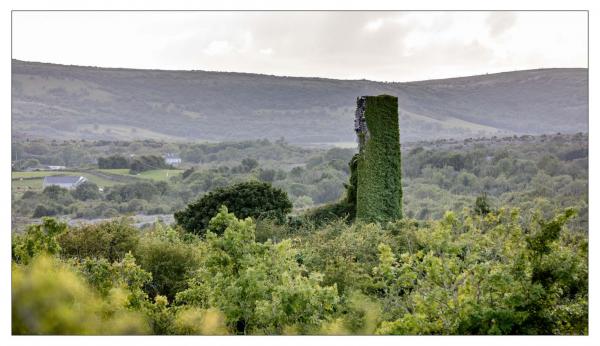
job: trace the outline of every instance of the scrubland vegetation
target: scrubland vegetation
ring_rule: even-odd
[[[448,212],[441,220],[422,222],[406,220],[385,224],[349,224],[340,220],[315,229],[310,223],[282,224],[268,220],[239,219],[224,207],[211,219],[204,237],[159,224],[141,233],[122,220],[71,229],[49,218],[13,239],[13,332],[19,334],[408,334],[587,334],[587,236],[566,226],[575,212],[570,208],[548,219],[537,213],[528,216],[517,209],[502,208],[483,215],[473,210],[458,214]]]
[[[13,144],[13,156],[21,157],[15,166],[20,169],[25,162],[35,160],[45,165],[70,163],[78,172],[13,172],[12,222],[18,230],[41,216],[59,216],[90,219],[139,214],[169,214],[181,210],[210,191],[246,181],[263,181],[285,191],[294,207],[293,214],[300,214],[308,209],[337,201],[343,197],[350,170],[348,164],[357,149],[312,149],[296,147],[281,141],[256,141],[208,144],[170,143],[151,141],[121,142],[97,141],[55,142],[41,141],[17,142]],[[402,155],[404,216],[418,220],[439,219],[448,211],[461,212],[463,208],[472,206],[478,196],[486,194],[490,204],[497,207],[507,205],[528,210],[539,208],[548,216],[558,208],[575,207],[579,210],[576,220],[582,229],[587,228],[588,172],[588,134],[532,136],[406,143],[402,145]],[[133,176],[125,169],[97,169],[98,159],[114,155],[157,156],[166,153],[178,153],[184,162],[177,170],[151,170]],[[82,175],[97,186],[83,186],[77,191],[42,191],[41,178],[49,174]],[[25,185],[31,181],[37,181],[37,186]],[[103,192],[90,192],[102,186]],[[70,160],[63,157],[69,153]],[[101,181],[96,174],[102,174]]]
[[[353,149],[309,149],[294,147],[282,141],[206,144],[143,142],[22,142],[14,145],[23,161],[35,159],[48,165],[69,150],[90,155],[72,166],[96,170],[97,158],[132,152],[138,156],[177,152],[185,162],[179,173],[162,181],[142,178],[123,172],[124,180],[100,190],[91,184],[69,191],[55,187],[13,194],[13,216],[45,217],[12,235],[12,329],[14,334],[226,334],[588,334],[588,187],[587,134],[570,135],[532,136],[410,143],[402,146],[404,218],[393,222],[375,223],[357,222],[341,208],[331,208],[345,198]],[[132,225],[127,214],[158,211],[176,214],[176,225],[158,223],[140,230]],[[108,222],[70,227],[51,216],[113,216]]]

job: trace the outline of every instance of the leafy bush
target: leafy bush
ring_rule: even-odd
[[[131,162],[129,167],[130,169],[130,174],[136,174],[142,172],[151,170],[171,168],[171,166],[165,163],[164,157],[153,155],[145,155],[147,156],[142,156],[134,158]]]
[[[53,258],[41,254],[28,266],[12,265],[12,334],[78,335],[117,334],[146,334],[151,331],[142,314],[127,309],[123,301],[116,295],[105,301],[101,300],[87,284],[77,275],[73,269]]]
[[[47,254],[52,255],[57,254],[61,251],[61,247],[57,238],[64,233],[67,228],[66,224],[57,221],[51,218],[44,218],[41,224],[37,225],[30,225],[24,233],[20,235],[13,235],[12,244],[12,259],[17,263],[27,264],[36,256],[42,254]]]
[[[259,173],[258,177],[261,181],[268,182],[270,182],[269,183],[274,181],[276,176],[276,171],[273,169],[261,169]]]
[[[60,214],[63,209],[63,208],[53,205],[38,205],[35,209],[32,216],[36,218],[44,217],[49,216],[54,216]]]
[[[175,213],[175,219],[179,225],[189,232],[201,235],[204,234],[210,220],[218,211],[221,206],[225,206],[232,212],[242,218],[251,217],[255,218],[268,217],[273,217],[282,220],[292,210],[292,205],[288,198],[286,193],[277,188],[273,188],[270,184],[253,181],[251,182],[246,182],[218,189],[205,195],[197,201],[187,206],[185,210],[179,211]]]
[[[203,267],[190,282],[190,288],[178,294],[176,299],[180,303],[204,307],[210,304],[220,309],[225,315],[228,326],[239,334],[259,333],[272,334],[282,334],[286,327],[295,327],[302,333],[316,327],[335,311],[338,300],[336,286],[324,287],[320,285],[322,278],[318,273],[306,273],[303,267],[297,263],[296,254],[288,240],[274,245],[270,241],[263,244],[256,242],[254,224],[251,219],[239,220],[224,207],[211,221],[211,229],[225,228],[222,237],[211,232],[207,234],[206,251],[203,255]]]
[[[73,197],[79,200],[84,201],[88,200],[99,199],[101,196],[97,185],[91,182],[85,182],[85,183],[78,185],[72,193]]]
[[[485,217],[468,217],[462,222],[452,213],[447,213],[445,219],[428,227],[416,229],[411,247],[396,254],[385,243],[379,246],[379,265],[374,268],[374,281],[381,287],[379,294],[384,303],[384,316],[395,316],[391,321],[383,322],[376,333],[385,334],[587,334],[587,245],[581,238],[560,232],[568,219],[574,215],[570,209],[549,220],[534,218],[525,230],[518,223],[519,211],[502,209],[497,213],[491,212]]]
[[[142,238],[140,244],[135,253],[142,268],[152,274],[152,280],[145,287],[146,291],[152,296],[161,295],[166,296],[171,302],[174,298],[176,293],[183,290],[187,287],[188,276],[197,268],[198,262],[198,254],[196,249],[190,244],[185,242],[175,230],[156,224],[153,229],[145,234]]]
[[[82,259],[86,257],[105,258],[111,262],[121,260],[127,252],[136,250],[139,240],[139,235],[137,230],[125,219],[120,219],[116,220],[95,224],[87,224],[76,227],[71,227],[57,238],[61,248],[61,255],[68,258],[73,257]]]
[[[111,155],[113,156],[103,157],[99,157],[97,161],[98,161],[98,167],[101,169],[122,169],[129,168],[129,163],[128,159],[122,156],[118,155]]]
[[[475,212],[481,215],[487,215],[491,210],[488,200],[487,196],[488,195],[484,194],[482,195],[477,197],[475,203]]]
[[[159,195],[161,192],[158,187],[156,183],[148,182],[144,181],[142,182],[138,182],[117,186],[111,187],[106,196],[106,199],[110,201],[121,202],[126,202],[135,199],[151,200],[155,196]]]

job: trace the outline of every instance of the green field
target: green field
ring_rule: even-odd
[[[111,174],[120,175],[133,178],[151,179],[157,181],[168,181],[172,177],[177,175],[182,174],[183,170],[175,170],[165,169],[153,170],[142,172],[136,175],[129,174],[129,169],[100,169],[99,172]]]
[[[83,172],[79,171],[34,171],[32,172],[13,172],[12,171],[11,176],[13,180],[19,178],[42,178],[46,176],[65,175],[83,175]]]
[[[42,183],[45,176],[68,175],[82,176],[101,187],[109,187],[119,183],[119,182],[101,177],[95,175],[89,172],[77,171],[47,171],[41,172],[12,172],[11,177],[12,178],[11,187],[12,193],[21,194],[28,190],[33,191],[40,191],[42,188]]]
[[[21,194],[28,190],[33,191],[38,191],[42,189],[42,184],[44,176],[69,175],[82,176],[101,187],[109,187],[114,185],[121,184],[141,179],[148,179],[156,181],[167,181],[172,177],[181,174],[183,170],[155,170],[143,172],[137,175],[130,175],[128,169],[104,169],[100,170],[80,171],[45,171],[23,172],[11,172],[11,191],[16,194]]]
[[[123,169],[98,169],[99,173],[100,172],[112,174],[127,175],[129,175],[129,169],[125,169],[127,168]]]

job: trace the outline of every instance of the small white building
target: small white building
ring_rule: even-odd
[[[180,157],[174,154],[169,154],[171,153],[164,155],[165,162],[166,164],[176,166],[180,165],[182,161]]]
[[[45,176],[43,182],[43,188],[50,186],[59,186],[59,187],[71,190],[76,188],[87,181],[86,177],[80,176]]]

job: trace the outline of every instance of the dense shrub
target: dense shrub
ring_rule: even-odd
[[[44,218],[41,224],[34,225],[30,225],[23,234],[13,235],[12,242],[12,259],[17,263],[27,264],[36,256],[42,254],[47,254],[51,255],[58,254],[61,249],[60,245],[57,239],[60,235],[64,233],[67,228],[66,224],[51,218]]]
[[[393,251],[385,243],[379,246],[379,264],[374,270],[374,281],[380,288],[378,294],[384,302],[386,321],[382,323],[377,333],[386,334],[587,334],[587,298],[588,294],[587,241],[576,235],[563,232],[564,225],[574,214],[570,209],[548,220],[537,216],[524,225],[519,224],[519,211],[502,209],[497,213],[491,212],[484,217],[467,217],[462,221],[452,213],[447,213],[442,221],[404,233],[412,240],[399,251]]]
[[[160,194],[160,190],[157,188],[157,184],[151,182],[147,182],[146,181],[129,184],[111,187],[106,196],[106,199],[110,201],[123,202],[129,201],[133,199],[137,199],[150,200],[155,196]]]
[[[97,185],[91,182],[85,182],[85,183],[78,185],[74,191],[72,191],[72,195],[77,199],[83,201],[95,199],[99,199],[101,196]]]
[[[281,334],[288,328],[293,328],[302,333],[313,331],[333,313],[339,300],[335,286],[320,286],[322,276],[316,273],[306,273],[303,267],[297,263],[296,253],[292,247],[290,241],[284,241],[277,244],[256,242],[254,224],[251,219],[239,220],[224,207],[210,222],[210,229],[225,229],[221,237],[211,232],[207,234],[206,251],[203,255],[203,267],[190,282],[190,288],[177,295],[177,302],[200,307],[215,306],[225,314],[228,326],[238,334]]]
[[[62,207],[59,207],[51,205],[38,205],[35,209],[32,216],[36,218],[38,218],[48,216],[54,216],[60,214],[63,209]]]
[[[204,234],[209,221],[218,211],[221,206],[225,206],[232,212],[242,218],[251,217],[255,218],[268,217],[273,217],[281,220],[292,210],[292,205],[288,198],[286,193],[277,188],[273,188],[270,184],[253,181],[251,182],[246,182],[218,189],[205,195],[200,199],[192,204],[188,205],[186,209],[175,213],[175,218],[176,222],[189,232],[197,234]]]
[[[145,155],[147,156],[142,156],[134,158],[131,162],[129,166],[130,170],[130,174],[136,174],[142,172],[151,170],[171,168],[171,166],[166,164],[164,158],[160,156],[152,155]]]
[[[189,243],[184,242],[182,238],[175,230],[163,227],[158,223],[152,230],[147,232],[141,239],[140,244],[135,253],[142,268],[152,274],[152,280],[144,287],[150,296],[161,295],[166,296],[171,302],[174,298],[176,293],[183,290],[187,287],[188,276],[197,268],[198,262],[198,254],[195,248]]]
[[[74,257],[82,259],[86,257],[106,258],[111,262],[122,259],[127,252],[135,250],[139,241],[139,235],[137,230],[125,219],[116,220],[94,224],[88,224],[76,227],[71,227],[57,238],[61,248],[61,253],[65,258]]]
[[[111,155],[113,156],[103,157],[99,157],[97,161],[98,161],[98,167],[101,169],[122,169],[129,168],[129,163],[128,159],[122,156],[118,155]]]
[[[110,335],[121,334],[128,335],[149,333],[150,329],[144,318],[140,313],[129,310],[117,296],[111,297],[112,301],[102,301],[91,287],[77,275],[73,268],[53,258],[43,255],[38,257],[28,266],[12,266],[12,334],[39,335],[94,335],[103,334]]]

